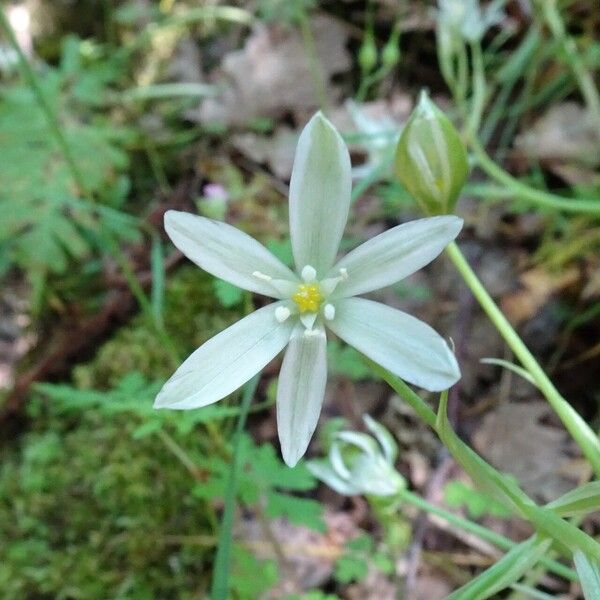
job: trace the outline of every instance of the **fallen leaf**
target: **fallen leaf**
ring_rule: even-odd
[[[265,532],[264,524],[252,517],[238,521],[235,533],[237,541],[247,547],[260,559],[277,559],[279,551],[285,560],[279,566],[282,575],[276,587],[269,591],[268,598],[273,600],[319,587],[331,578],[336,560],[341,556],[348,541],[358,535],[359,531],[355,518],[351,513],[326,510],[323,517],[327,530],[323,533],[312,530],[304,526],[294,525],[281,518],[269,521],[269,533]],[[278,548],[277,552],[272,541],[277,542]]]
[[[557,274],[553,274],[542,268],[534,268],[520,275],[520,289],[511,294],[504,296],[501,301],[501,307],[506,316],[516,325],[530,319],[547,303],[551,296],[577,282],[580,277],[579,269],[574,266],[564,270]]]
[[[523,404],[511,403],[503,403],[485,417],[481,425],[472,438],[474,446],[483,457],[500,470],[514,475],[526,491],[544,502],[553,500],[573,487],[577,483],[563,474],[569,472],[564,466],[570,461],[567,455],[569,448],[567,433],[542,422],[544,418],[551,416],[553,410],[544,402],[528,402]]]
[[[594,170],[600,163],[600,140],[591,114],[582,106],[574,102],[564,102],[553,106],[524,132],[515,139],[515,147],[522,151],[528,158],[543,164],[570,184],[590,184],[598,180],[598,175]]]
[[[274,25],[257,25],[241,50],[230,53],[224,59],[219,72],[215,77],[216,83],[224,88],[218,97],[205,100],[199,108],[188,112],[188,118],[210,124],[219,123],[230,126],[242,126],[257,118],[279,118],[298,111],[308,113],[318,106],[318,92],[315,88],[315,76],[321,78],[324,91],[329,101],[334,104],[341,94],[339,88],[331,82],[332,76],[347,71],[351,65],[350,55],[346,49],[347,34],[343,25],[336,20],[320,14],[311,20],[310,25],[314,40],[316,54],[319,58],[317,72],[313,72],[308,53],[299,31]]]

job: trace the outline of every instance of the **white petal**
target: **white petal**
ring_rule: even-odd
[[[293,327],[292,322],[278,323],[274,313],[282,303],[277,302],[257,310],[210,339],[193,353],[186,360],[165,384],[155,400],[154,408],[187,409],[197,408],[216,402],[234,391],[248,381],[274,358],[285,346],[290,338]]]
[[[351,483],[341,478],[325,460],[309,460],[306,464],[309,471],[318,479],[325,483],[335,491],[344,495],[357,495],[361,492]]]
[[[371,359],[401,378],[430,391],[446,390],[460,378],[460,371],[453,353],[441,336],[425,323],[407,314],[379,303],[360,298],[349,298],[336,301],[336,318],[327,324],[338,336]]]
[[[442,251],[461,231],[463,220],[454,216],[439,216],[415,220],[395,227],[369,240],[342,258],[331,271],[330,275],[337,274],[342,267],[348,271],[348,278],[340,282],[334,292],[333,297],[347,297],[361,294],[393,284],[418,270],[436,258]]]
[[[165,213],[165,230],[177,248],[192,261],[206,271],[241,288],[269,296],[279,298],[284,297],[277,289],[269,284],[268,278],[288,280],[297,280],[297,276],[257,241],[240,230],[225,223],[188,213],[170,210]],[[267,277],[258,277],[252,274],[257,272]]]
[[[329,270],[335,259],[348,215],[351,197],[351,167],[348,149],[341,137],[330,122],[319,112],[309,122],[301,133],[296,152],[290,184],[290,229],[293,252],[297,270],[301,271],[307,264],[315,268],[320,278]]]
[[[393,437],[386,428],[367,414],[363,414],[363,420],[368,429],[375,435],[382,449],[386,461],[392,465],[394,463],[398,453],[398,447]]]
[[[326,352],[326,337],[323,330],[312,335],[305,334],[302,329],[297,329],[291,339],[285,354],[280,374],[277,395],[277,415],[278,431],[283,458],[288,466],[293,467],[304,454],[316,427],[320,413],[324,395],[327,375]]]

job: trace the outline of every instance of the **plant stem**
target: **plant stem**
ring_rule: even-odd
[[[490,319],[523,366],[533,377],[538,387],[561,420],[592,466],[597,476],[600,476],[600,440],[584,420],[561,395],[552,383],[542,368],[498,307],[466,260],[456,243],[451,243],[447,248],[447,253],[461,276]]]
[[[436,430],[436,425],[437,415],[403,380],[393,375],[383,367],[367,359],[367,362],[372,370],[380,377],[406,401],[423,421],[434,430]]]
[[[481,46],[479,42],[470,44],[472,64],[472,96],[470,110],[467,125],[467,136],[470,138],[476,138],[479,130],[483,113],[485,107],[486,93],[486,84],[483,57]]]
[[[406,490],[400,493],[400,500],[407,502],[428,513],[433,514],[443,519],[453,526],[468,532],[472,533],[481,539],[489,542],[503,550],[510,550],[519,544],[510,539],[485,527],[435,505],[429,502],[418,495]],[[540,562],[544,564],[547,568],[556,574],[569,580],[574,581],[578,580],[577,574],[572,570],[558,562],[551,559],[544,558]]]
[[[547,192],[533,188],[521,182],[496,164],[487,153],[476,137],[471,137],[469,143],[478,164],[489,176],[508,188],[508,194],[513,194],[534,205],[565,212],[600,215],[600,199],[570,199]]]
[[[310,26],[310,22],[308,16],[302,9],[299,18],[299,25],[302,38],[309,64],[309,68],[313,82],[315,94],[320,108],[326,113],[329,106],[323,70],[320,65],[314,37]]]
[[[211,589],[211,600],[227,600],[229,593],[229,573],[232,537],[232,531],[238,475],[241,467],[240,456],[241,439],[247,417],[260,375],[256,375],[244,388],[241,405],[233,443],[234,445],[230,471],[225,494],[224,507],[217,551],[214,564],[213,577]]]

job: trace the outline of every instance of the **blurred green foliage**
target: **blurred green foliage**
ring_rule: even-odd
[[[0,273],[15,265],[31,274],[50,273],[65,274],[71,259],[81,260],[93,249],[101,249],[104,236],[110,233],[120,239],[138,240],[137,220],[121,211],[130,189],[128,174],[129,158],[123,147],[131,138],[132,132],[98,109],[98,105],[108,94],[107,86],[122,75],[123,65],[117,53],[108,58],[90,44],[86,45],[69,35],[63,41],[61,61],[57,67],[45,67],[39,74],[39,84],[47,102],[59,120],[61,128],[88,189],[76,190],[70,168],[34,93],[24,83],[0,88],[0,149],[2,156],[0,163],[0,204],[3,216],[0,225]],[[97,204],[91,204],[91,194],[96,200]]]

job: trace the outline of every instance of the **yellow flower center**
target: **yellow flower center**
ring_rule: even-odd
[[[324,299],[320,287],[318,283],[303,283],[298,285],[298,287],[291,299],[295,302],[301,314],[308,312],[317,312],[319,309]]]

